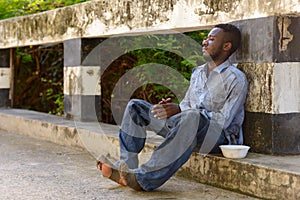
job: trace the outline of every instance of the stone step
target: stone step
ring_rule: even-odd
[[[261,198],[272,199],[300,199],[300,155],[286,156],[278,156],[249,153],[245,159],[231,159],[225,158],[221,155],[203,155],[195,152],[186,164],[178,171],[176,175],[195,180],[199,182]],[[117,159],[119,155],[118,144],[118,126],[93,122],[79,122],[67,120],[62,117],[27,110],[9,109],[0,109],[0,129],[10,132],[15,132],[26,135],[37,137],[63,145],[70,145],[85,148],[96,158],[103,153],[108,154],[113,158]],[[149,132],[145,148],[140,156],[141,163],[146,161],[151,154],[151,151],[160,143],[161,139],[154,134]]]

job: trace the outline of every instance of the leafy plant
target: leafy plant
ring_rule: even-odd
[[[206,31],[197,31],[193,32],[187,33],[185,35],[181,34],[153,35],[144,35],[132,37],[127,37],[120,39],[120,45],[124,47],[126,51],[138,60],[134,63],[134,67],[150,63],[158,63],[172,68],[179,72],[188,80],[190,79],[192,69],[204,62],[199,43],[201,43],[206,35]],[[134,98],[143,98],[152,103],[157,103],[160,99],[169,97],[174,98],[174,100],[178,102],[174,93],[170,91],[170,88],[152,83],[144,83],[145,84],[136,91],[133,95]],[[137,75],[137,78],[143,83],[143,80],[151,80],[145,77],[145,73],[141,70]],[[161,77],[162,80],[168,74],[167,72],[163,74],[156,74]],[[173,85],[177,84],[175,76]],[[128,49],[137,49],[129,52]],[[139,48],[141,47],[147,47],[145,48]]]
[[[14,102],[14,107],[28,109],[59,115],[63,115],[64,108],[63,97],[63,53],[62,44],[45,47],[36,46],[17,48],[16,57],[15,70],[14,74],[15,78]]]
[[[57,8],[71,5],[88,1],[91,1],[89,0],[0,0],[0,20],[3,19],[30,14],[32,14],[49,10]]]

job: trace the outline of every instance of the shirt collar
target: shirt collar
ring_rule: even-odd
[[[219,73],[219,74],[225,69],[231,65],[232,65],[230,61],[228,60],[225,61],[220,65],[213,70],[213,72]],[[205,63],[200,70],[203,73],[207,74],[208,67],[208,63]]]
[[[225,61],[214,69],[213,71],[219,73],[220,73],[225,69],[231,65],[230,61],[228,60]],[[208,64],[207,62],[202,69],[204,72],[207,72]]]
[[[230,61],[228,60],[227,60],[221,64],[214,69],[213,71],[218,72],[216,73],[220,73],[225,69],[231,65]]]

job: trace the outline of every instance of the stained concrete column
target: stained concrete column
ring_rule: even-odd
[[[8,49],[1,49],[0,52],[0,107],[8,107],[10,104],[9,96],[10,84],[10,50]]]
[[[65,117],[80,121],[101,121],[101,103],[100,99],[101,95],[100,80],[100,69],[99,58],[95,57],[91,57],[87,60],[87,55],[92,51],[94,47],[102,41],[102,39],[72,39],[64,42],[64,107]]]
[[[245,143],[251,146],[252,151],[257,152],[273,154],[300,154],[300,54],[299,46],[300,42],[300,16],[294,15],[287,15],[285,16],[276,16],[233,22],[242,30],[243,38],[243,43],[242,48],[236,53],[235,60],[239,63],[238,67],[244,71],[249,82],[249,91],[246,104],[246,112],[244,125]]]

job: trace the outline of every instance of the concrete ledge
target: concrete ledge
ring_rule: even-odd
[[[203,183],[231,190],[266,199],[289,199],[294,200],[300,198],[300,156],[273,156],[251,153],[244,159],[229,159],[219,156],[209,155],[205,157],[195,153],[191,158],[181,169],[177,174],[181,176],[192,178]]]
[[[193,179],[200,182],[262,198],[271,199],[300,199],[300,156],[274,156],[250,153],[245,159],[228,159],[218,155],[209,155],[205,156],[194,153],[190,159],[179,171],[177,175]],[[37,137],[63,145],[70,145],[88,149],[88,151],[96,157],[104,149],[108,149],[107,153],[114,157],[118,157],[118,136],[117,138],[118,126],[88,122],[80,122],[70,121],[60,117],[32,111],[12,109],[0,109],[0,129],[11,132]],[[155,136],[150,134],[141,162],[145,161],[150,153],[161,140]]]
[[[221,0],[217,1],[213,0],[175,0],[171,1],[147,0],[136,0],[132,1],[124,0],[97,0],[53,10],[32,15],[28,15],[0,21],[0,48],[8,48],[20,46],[24,46],[44,44],[63,41],[74,38],[91,37],[105,37],[113,35],[126,34],[138,34],[143,32],[156,31],[165,31],[171,30],[183,31],[204,29],[218,23],[269,16],[299,13],[299,0],[293,0],[269,1],[263,3],[259,0]]]

